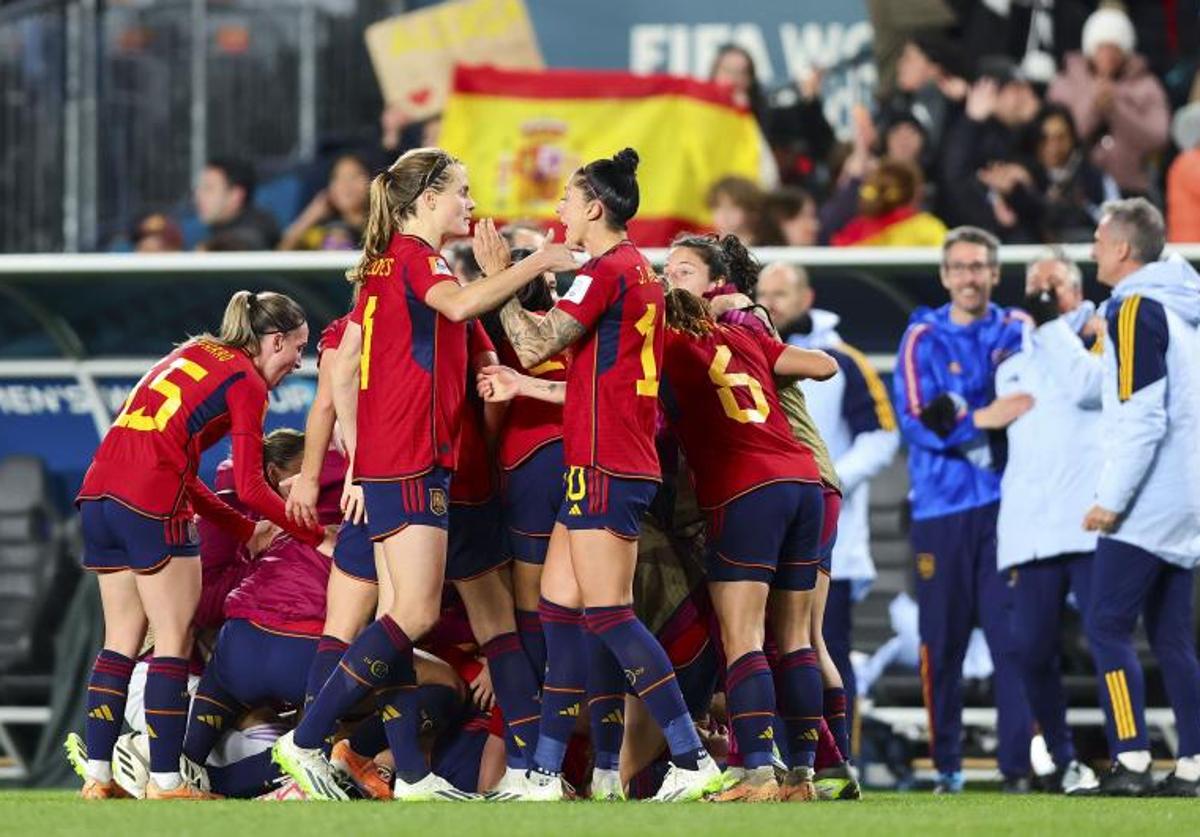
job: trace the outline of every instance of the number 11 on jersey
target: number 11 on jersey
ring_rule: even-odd
[[[643,377],[636,381],[637,396],[657,397],[659,390],[656,361],[654,353],[655,344],[654,337],[657,309],[657,304],[649,303],[644,314],[635,324],[636,331],[643,336],[643,344],[640,355]]]

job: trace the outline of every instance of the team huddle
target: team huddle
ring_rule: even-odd
[[[840,499],[837,477],[795,381],[831,379],[839,367],[827,353],[784,344],[749,298],[758,266],[736,237],[691,236],[675,241],[663,281],[624,233],[640,202],[632,149],[582,167],[570,178],[558,210],[566,240],[515,250],[488,219],[476,224],[471,247],[479,278],[456,276],[439,251],[448,240],[469,234],[473,207],[464,166],[439,149],[408,151],[373,181],[362,262],[352,272],[354,308],[320,335],[317,392],[304,430],[262,431],[268,392],[297,367],[310,334],[303,309],[283,294],[239,292],[230,301],[219,333],[190,338],[152,368],[132,391],[95,456],[78,497],[88,566],[98,574],[106,639],[89,680],[85,734],[66,743],[86,798],[206,799],[215,797],[560,800],[565,798],[748,801],[859,797],[849,755],[845,694],[820,632]],[[201,453],[229,434],[233,445],[213,491],[196,476]],[[576,272],[561,299],[554,294],[554,273]]]

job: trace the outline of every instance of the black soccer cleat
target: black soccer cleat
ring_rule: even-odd
[[[1024,776],[1004,776],[1001,789],[1004,794],[1022,795],[1031,793],[1031,784],[1029,778]]]
[[[1155,786],[1152,795],[1159,797],[1178,797],[1193,798],[1200,797],[1200,780],[1191,781],[1180,778],[1175,772],[1171,772]]]
[[[1100,795],[1104,796],[1127,797],[1138,797],[1151,795],[1154,791],[1154,780],[1149,768],[1142,772],[1131,770],[1118,760],[1100,779]]]

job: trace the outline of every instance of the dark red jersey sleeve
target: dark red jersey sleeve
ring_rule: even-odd
[[[448,281],[457,282],[456,278],[443,258],[439,255],[434,254],[426,256],[421,262],[415,259],[408,264],[407,279],[416,296],[423,301],[431,288],[441,282]]]
[[[481,354],[488,352],[496,353],[496,348],[481,321],[477,319],[472,321],[468,334],[468,360],[473,360]]]
[[[566,313],[590,331],[613,302],[618,287],[614,277],[600,265],[589,265],[584,266],[574,279],[566,294],[558,300],[555,307]]]
[[[214,493],[195,474],[189,474],[186,483],[186,490],[193,509],[199,516],[236,540],[238,544],[244,544],[254,535],[255,523],[247,517],[234,509]]]
[[[287,518],[283,500],[267,483],[264,476],[262,454],[262,424],[268,404],[266,385],[260,378],[248,376],[232,386],[227,396],[231,425],[230,435],[232,440],[235,490],[240,501],[247,507],[279,526],[302,542],[314,546],[320,543],[324,535],[323,529],[298,526]]]

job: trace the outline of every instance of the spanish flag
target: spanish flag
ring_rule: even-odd
[[[725,175],[740,175],[758,181],[762,140],[756,121],[748,110],[734,105],[725,90],[712,84],[679,77],[604,71],[521,71],[459,66],[444,114],[440,145],[467,164],[478,216],[506,219],[554,220],[555,209],[568,177],[582,165],[630,146],[639,152],[640,210],[630,226],[630,238],[644,246],[666,245],[677,232],[708,227],[711,220],[703,199],[711,184]]]

